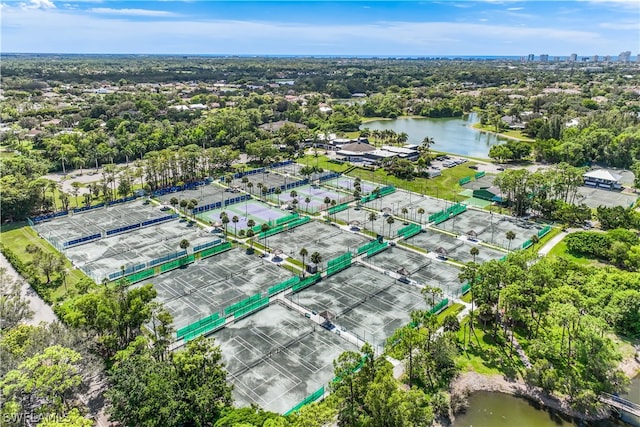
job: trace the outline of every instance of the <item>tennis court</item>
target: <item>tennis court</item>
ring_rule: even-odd
[[[153,283],[158,293],[157,299],[173,316],[175,329],[179,329],[213,313],[220,312],[228,306],[262,291],[291,277],[292,273],[269,262],[264,261],[256,255],[247,255],[244,250],[236,248],[147,280],[135,285],[140,286],[146,283]]]
[[[461,186],[466,189],[475,190],[483,188],[488,188],[494,186],[494,182],[496,178],[496,175],[487,174],[477,179],[473,179],[467,183]]]
[[[324,266],[328,260],[332,259],[350,250],[354,250],[358,247],[370,241],[370,239],[358,234],[345,231],[337,227],[324,223],[316,221],[311,222],[287,231],[272,236],[267,239],[268,246],[273,250],[278,249],[282,250],[284,254],[301,261],[299,253],[303,247],[307,249],[309,256],[306,257],[305,262],[310,264],[310,255],[316,251],[321,254],[323,261],[319,266]]]
[[[109,274],[118,272],[123,268],[127,269],[136,266],[144,265],[157,258],[184,250],[179,247],[180,242],[185,238],[189,243],[191,248],[209,242],[220,240],[186,221],[173,220],[168,222],[113,236],[67,249],[63,252],[78,267],[99,284],[104,278],[108,278]],[[145,268],[138,268],[137,271]]]
[[[460,269],[450,264],[435,260],[434,261],[418,270],[413,272],[410,276],[410,278],[425,286],[435,286],[442,289],[445,297],[454,296],[459,296],[461,293],[461,287],[462,285],[459,280]]]
[[[383,235],[387,237],[395,238],[399,229],[406,227],[409,223],[400,217],[394,217],[392,224],[388,224],[390,210],[385,209],[382,211],[374,211],[369,209],[357,208],[348,208],[350,209],[336,213],[335,217],[339,220],[348,224],[357,226],[358,228],[369,230],[375,233]],[[375,213],[376,219],[372,222],[370,218],[371,213]],[[332,219],[335,216],[331,215]]]
[[[306,165],[295,163],[290,163],[290,164],[279,166],[271,170],[279,173],[283,175],[289,175],[293,177],[298,177],[302,180],[301,169]]]
[[[236,197],[241,194],[237,194],[224,190],[228,190],[216,183],[212,183],[212,184],[200,186],[197,188],[171,193],[156,197],[160,201],[167,206],[173,198],[180,200],[196,200],[198,203],[198,207],[219,202],[224,203],[225,200],[231,199]],[[178,204],[175,208],[179,208]]]
[[[356,347],[337,335],[322,328],[299,313],[291,310],[278,303],[272,303],[270,306],[215,333],[216,344],[221,346],[223,360],[229,373],[228,379],[234,385],[233,396],[237,406],[248,406],[252,403],[256,403],[266,410],[280,413],[284,413],[324,385],[328,392],[328,384],[334,377],[332,361],[345,351],[358,351]]]
[[[426,309],[427,305],[418,288],[402,284],[390,277],[366,267],[355,264],[350,267],[300,292],[289,296],[294,302],[318,312],[328,311],[335,316],[333,322],[337,327],[342,328],[375,346],[382,346],[387,338],[397,329],[409,323],[411,310]]]
[[[592,208],[596,208],[600,206],[610,207],[621,206],[625,208],[636,202],[638,198],[638,194],[626,193],[599,188],[595,188],[586,186],[582,186],[577,189],[582,199],[577,201],[579,203],[583,203]]]
[[[384,210],[388,210],[397,216],[403,216],[402,209],[407,209],[406,215],[410,220],[424,224],[428,223],[428,217],[432,214],[444,210],[453,203],[451,202],[403,190],[396,190],[396,192],[367,203],[366,206],[379,211]],[[424,213],[420,216],[419,209],[423,209]]]
[[[377,254],[370,258],[365,258],[363,262],[385,270],[397,273],[408,277],[412,272],[417,271],[430,264],[433,260],[429,258],[425,255],[409,251],[396,246],[387,249]]]
[[[169,211],[161,211],[160,207],[144,203],[141,199],[131,202],[119,204],[62,217],[46,222],[34,225],[34,229],[42,236],[57,247],[62,248],[62,243],[83,237],[92,235],[147,221],[165,217],[173,213]]]
[[[248,230],[247,222],[252,219],[257,225],[273,221],[291,214],[291,212],[274,207],[257,200],[251,199],[250,200],[237,203],[221,208],[197,214],[197,217],[211,224],[221,223],[220,220],[222,212],[226,212],[231,221],[235,215],[238,217],[238,222],[234,223],[230,221],[227,226],[229,231]]]
[[[477,235],[477,239],[501,247],[514,249],[518,248],[533,235],[537,233],[542,227],[541,225],[531,222],[510,217],[473,209],[468,209],[467,211],[444,222],[435,227],[457,235],[467,235],[472,232]],[[515,239],[510,243],[506,238],[506,233],[512,230],[515,234]]]
[[[326,187],[310,185],[304,185],[282,193],[280,196],[280,201],[284,203],[290,204],[294,198],[291,195],[291,191],[295,191],[299,209],[311,212],[316,212],[323,209],[326,209],[325,200],[327,197],[331,200],[335,200],[337,205],[354,199],[351,195],[333,190]],[[308,206],[305,201],[306,197],[310,199]]]
[[[340,176],[323,182],[323,185],[330,187],[338,188],[346,191],[349,193],[353,193],[356,181],[355,179],[347,176],[342,175]],[[365,195],[371,193],[378,185],[370,182],[364,181],[360,181],[361,195]]]
[[[441,248],[444,250],[444,254],[447,258],[455,260],[462,263],[466,263],[474,260],[474,257],[469,253],[472,247],[478,248],[479,253],[475,258],[476,262],[481,263],[489,260],[502,258],[506,253],[492,248],[474,243],[451,236],[447,234],[432,230],[425,230],[425,231],[412,237],[407,240],[408,244],[425,249],[431,252],[435,252]]]
[[[301,179],[297,177],[289,177],[267,170],[266,173],[258,173],[246,176],[248,182],[244,183],[242,182],[243,178],[235,178],[229,186],[242,189],[256,196],[262,194],[261,188],[263,187],[269,189],[292,183]]]

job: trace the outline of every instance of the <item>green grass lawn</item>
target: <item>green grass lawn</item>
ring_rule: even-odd
[[[354,177],[359,177],[364,180],[373,182],[383,186],[390,185],[417,193],[454,201],[459,201],[463,198],[457,194],[463,189],[458,183],[461,178],[472,176],[477,172],[469,167],[472,164],[465,164],[450,168],[442,171],[442,175],[432,179],[420,178],[415,178],[410,181],[398,178],[389,174],[382,168],[372,171],[358,167],[347,173],[348,176]],[[329,160],[326,156],[320,155],[316,156],[312,155],[307,155],[299,161],[312,167],[316,165],[324,169],[342,173],[352,166],[347,163],[341,163]]]
[[[516,130],[506,130],[498,132],[495,132],[495,127],[491,125],[482,125],[479,123],[477,123],[472,126],[479,130],[495,133],[499,135],[516,139],[521,141],[528,142],[535,142],[535,140],[523,134],[522,131]]]
[[[490,375],[499,374],[504,375],[510,378],[516,378],[524,373],[525,368],[516,354],[509,355],[509,350],[506,344],[504,348],[494,342],[489,329],[485,333],[479,325],[474,328],[475,334],[472,336],[470,345],[468,336],[469,332],[468,323],[470,318],[466,317],[461,323],[461,328],[458,334],[459,339],[462,343],[466,331],[467,336],[459,355],[456,361],[463,371],[474,371],[481,374]]]
[[[464,308],[464,305],[457,303],[456,303],[449,305],[447,308],[437,315],[438,323],[440,325],[441,325],[444,319],[449,315],[456,315],[461,312]]]
[[[552,256],[560,258],[564,258],[572,262],[582,265],[602,265],[597,259],[574,255],[568,251],[566,242],[563,240],[554,246],[549,253],[548,256]]]
[[[39,237],[35,231],[24,222],[5,224],[0,228],[0,240],[2,244],[13,251],[16,255],[24,264],[28,264],[32,262],[33,258],[26,250],[27,245],[32,244],[44,251],[58,255],[60,253],[44,239]],[[75,289],[76,284],[82,280],[90,280],[82,271],[73,267],[70,261],[65,256],[65,267],[68,269],[69,273],[66,279],[66,291],[64,283],[60,283],[59,277],[56,275],[51,276],[51,283],[45,287],[51,292],[50,301],[56,301],[62,299],[67,292],[72,293]],[[46,276],[41,276],[42,283],[46,282]]]

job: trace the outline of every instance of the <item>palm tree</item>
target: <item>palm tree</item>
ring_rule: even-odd
[[[249,180],[247,176],[243,176],[245,177],[242,177],[241,182],[242,183],[244,187],[244,191],[246,192],[247,182],[248,184]]]
[[[387,217],[386,221],[389,226],[389,236],[391,239],[391,227],[392,225],[395,221],[393,217],[391,215]]]
[[[260,182],[259,183],[258,182],[256,186],[258,190],[259,195],[260,194],[262,194],[262,189],[264,188],[264,184]]]
[[[249,190],[249,193],[252,194],[253,183],[250,180],[246,185],[246,186]]]
[[[534,244],[538,243],[540,239],[539,238],[537,234],[533,234],[530,239],[530,241]]]
[[[295,199],[298,195],[297,191],[293,190],[290,193],[290,195],[291,199]]]
[[[227,233],[227,226],[230,221],[228,215],[225,214],[225,215],[221,217],[221,221],[224,226],[225,230],[225,236]]]
[[[279,197],[282,192],[281,188],[280,187],[276,187],[275,192],[275,193],[277,197],[277,202],[279,206],[280,204],[280,202]]]
[[[307,249],[303,247],[300,251],[299,254],[302,258],[303,270],[303,277],[304,277],[306,269],[305,262],[305,258],[308,254],[308,253]]]
[[[337,203],[336,200],[331,200],[330,205],[332,206],[330,207],[335,207]],[[336,214],[334,211],[334,222],[336,219]]]
[[[263,239],[263,245],[265,248],[265,252],[267,247],[266,242],[266,237],[267,239],[266,233],[270,228],[268,224],[267,223],[263,223],[261,227],[261,234],[262,232],[264,236]]]
[[[253,250],[253,239],[251,239],[255,236],[255,232],[250,228],[249,228],[246,233],[246,235],[248,239],[250,242],[250,249]]]
[[[327,207],[328,208],[331,201],[331,200],[328,196],[326,197],[325,197],[323,201],[324,201],[324,203]]]
[[[183,211],[184,214],[184,209],[187,207],[188,203],[188,201],[184,199],[182,200],[180,200],[179,204]]]
[[[78,206],[78,200],[79,190],[81,186],[80,182],[74,181],[71,183],[72,191],[72,192],[75,198],[75,203],[77,208]]]
[[[407,215],[409,211],[408,210],[406,207],[403,207],[401,210],[401,212],[404,217],[405,222],[406,224],[407,219]]]
[[[182,239],[179,244],[179,247],[184,250],[186,250],[190,245],[189,241],[186,239]]]
[[[250,219],[247,221],[247,225],[248,229],[254,229],[252,228],[256,225],[254,220],[253,219]]]
[[[473,246],[470,250],[470,253],[473,257],[473,261],[475,264],[476,260],[476,257],[479,253],[479,249],[477,247]]]
[[[417,211],[417,212],[420,216],[420,223],[422,223],[422,218],[425,212],[426,211],[422,208],[419,208]]]
[[[371,212],[368,217],[368,220],[371,221],[372,226],[372,230],[370,231],[374,232],[374,220],[375,222],[378,218],[377,214],[375,212]]]
[[[311,262],[313,262],[317,269],[317,265],[322,262],[322,257],[320,253],[316,251],[312,253],[310,258]]]
[[[510,247],[513,239],[514,240],[516,238],[516,234],[512,231],[508,231],[506,234],[506,238],[509,242],[508,246],[508,250],[510,253]]]
[[[239,217],[236,215],[234,215],[231,220],[234,224],[234,235],[238,236],[237,235],[237,224],[239,221]]]
[[[308,206],[311,201],[310,197],[306,197],[305,199],[306,207],[305,211],[308,213]]]

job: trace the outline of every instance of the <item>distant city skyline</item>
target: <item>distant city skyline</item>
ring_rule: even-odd
[[[527,58],[535,51],[535,56],[548,55],[544,62],[576,55],[576,59],[615,57],[630,50],[629,60],[633,61],[640,51],[640,2],[631,0],[517,1],[512,0],[456,1],[449,0],[420,2],[400,1],[226,1],[171,0],[167,1],[57,0],[11,0],[1,2],[1,50],[5,53],[42,53],[271,55],[418,57],[459,56],[506,56]]]

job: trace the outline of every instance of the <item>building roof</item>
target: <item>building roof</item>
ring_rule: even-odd
[[[402,154],[413,155],[418,153],[416,149],[405,147],[399,147],[395,146],[383,145],[382,148],[383,150],[388,151],[394,153]]]
[[[259,126],[260,129],[273,131],[277,131],[285,125],[287,124],[292,125],[299,129],[306,129],[307,127],[306,125],[298,123],[292,122],[285,120],[281,120],[283,121],[279,121],[270,123],[266,123]]]
[[[341,151],[347,151],[357,153],[362,153],[374,151],[377,150],[372,145],[362,142],[354,142],[356,143],[347,144],[343,146]]]
[[[618,182],[622,177],[622,176],[607,170],[603,169],[596,170],[590,171],[582,175],[585,178],[596,179],[608,181],[613,181]]]

